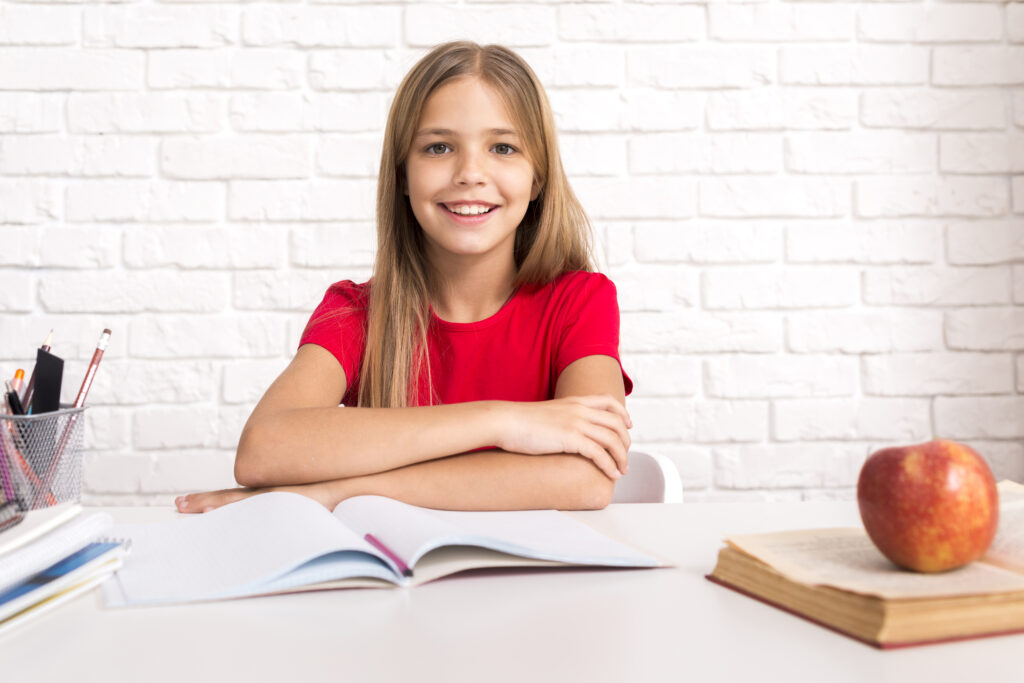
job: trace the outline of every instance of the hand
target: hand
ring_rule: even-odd
[[[611,479],[616,479],[628,470],[627,455],[631,440],[627,430],[633,426],[630,416],[620,402],[608,395],[574,396],[539,402],[502,402],[506,412],[497,446],[506,451],[527,454],[550,454],[563,453],[578,454],[589,459]]]
[[[178,497],[174,502],[179,513],[205,513],[218,507],[242,500],[251,496],[274,491],[285,491],[305,495],[321,503],[331,511],[341,499],[338,494],[337,487],[329,485],[338,482],[319,482],[312,484],[258,488],[237,488],[190,494]]]

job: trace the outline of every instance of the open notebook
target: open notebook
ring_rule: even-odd
[[[599,532],[556,510],[466,512],[426,509],[381,496],[358,496],[343,501],[331,512],[311,499],[294,493],[274,492],[254,496],[207,513],[162,523],[115,526],[111,534],[131,541],[132,551],[114,578],[103,585],[104,602],[110,607],[201,601],[306,590],[352,587],[393,587],[417,585],[464,570],[489,567],[554,566],[656,567],[669,565]]]

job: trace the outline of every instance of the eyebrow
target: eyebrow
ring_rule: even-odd
[[[433,135],[449,135],[456,136],[456,132],[450,129],[442,128],[421,129],[416,133],[415,138],[423,137]],[[515,130],[504,128],[491,128],[484,132],[495,135],[506,135],[519,136]]]

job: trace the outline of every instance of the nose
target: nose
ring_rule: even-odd
[[[453,180],[455,184],[459,185],[466,184],[475,184],[483,181],[486,177],[482,154],[472,151],[467,151],[460,154],[455,168]]]

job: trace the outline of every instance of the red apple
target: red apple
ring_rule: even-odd
[[[988,548],[996,532],[998,521],[998,495],[994,478],[984,459],[969,446],[947,440],[934,440],[926,443],[878,450],[865,461],[858,478],[857,497],[861,518],[868,535],[882,554],[899,566],[921,572],[938,572],[962,566],[982,556]]]

